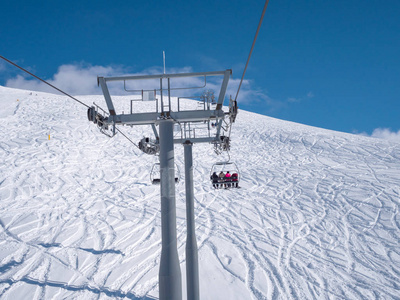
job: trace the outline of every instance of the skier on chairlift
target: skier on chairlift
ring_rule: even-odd
[[[218,187],[222,187],[225,180],[225,173],[222,171],[221,171],[218,176],[219,178],[218,183],[219,181],[219,183]]]
[[[210,178],[211,179],[212,179],[213,186],[214,188],[218,188],[218,182],[219,176],[215,173],[217,172],[213,172],[213,173]]]
[[[227,173],[225,175],[225,188],[227,188],[231,186],[231,175],[229,171],[227,171]]]
[[[234,187],[238,187],[238,175],[237,173],[233,173],[231,177],[232,185]]]

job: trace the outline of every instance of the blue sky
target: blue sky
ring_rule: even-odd
[[[167,72],[233,70],[232,85],[230,91],[234,91],[241,76],[264,4],[264,0],[176,1],[29,1],[3,1],[0,12],[0,54],[59,86],[67,92],[75,94],[93,93],[96,86],[95,75],[119,75],[123,73],[162,72],[162,50],[167,52]],[[400,2],[392,0],[382,1],[369,0],[307,1],[271,0],[245,77],[246,81],[238,100],[240,108],[291,121],[334,130],[370,134],[377,128],[400,132]],[[0,85],[42,89],[41,85],[6,63],[0,61]]]

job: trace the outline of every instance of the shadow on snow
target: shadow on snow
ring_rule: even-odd
[[[138,300],[155,300],[156,298],[151,297],[147,296],[141,297],[136,296],[134,293],[130,292],[125,293],[121,291],[116,290],[112,290],[105,288],[99,288],[93,287],[86,285],[79,286],[69,285],[65,283],[60,282],[48,281],[42,282],[44,281],[38,281],[37,279],[33,279],[28,277],[24,277],[19,280],[15,280],[11,279],[0,280],[0,285],[5,283],[11,285],[18,282],[25,282],[25,283],[42,287],[52,287],[61,288],[66,290],[75,292],[82,291],[88,291],[99,295],[104,294],[110,297],[119,297],[123,298],[125,297],[129,299]]]

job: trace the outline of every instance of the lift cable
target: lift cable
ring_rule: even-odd
[[[241,79],[233,104],[235,105],[237,105],[237,99],[246,71],[251,57],[259,32],[265,13],[269,0],[266,0],[261,16],[256,32],[251,48],[250,52],[247,59],[246,63]],[[228,138],[230,138],[232,127],[232,121],[229,127]],[[237,106],[236,106],[236,110],[237,108]]]
[[[121,134],[129,141],[140,150],[139,146],[135,143],[129,138],[119,129],[116,127],[114,128]]]
[[[266,0],[262,13],[257,29],[253,42],[251,48],[246,64],[243,72],[242,76],[237,92],[235,99],[236,102],[242,83],[245,75],[245,74],[250,58],[253,51],[256,40],[262,23],[264,16],[269,0]]]
[[[69,97],[88,108],[90,108],[91,107],[79,100],[65,92],[51,84],[37,76],[25,69],[15,63],[0,55],[0,59],[1,58],[11,64],[23,71],[27,73],[37,79],[55,89],[65,95]],[[118,128],[114,128],[120,133],[128,140],[138,148],[140,148],[120,130]]]
[[[81,104],[89,108],[89,106],[74,97],[63,91],[51,84],[37,76],[33,74],[27,70],[21,67],[15,63],[0,55],[0,59],[1,58],[11,64],[25,72],[39,80],[53,88],[65,95],[71,98]]]

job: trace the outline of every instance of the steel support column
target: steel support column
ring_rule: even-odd
[[[173,128],[174,122],[169,119],[159,121],[160,151],[159,157],[160,161],[161,189],[160,187],[161,199],[162,247],[159,274],[159,300],[182,300],[181,273],[177,248],[176,219],[175,181],[174,158]]]
[[[187,229],[186,254],[186,267],[187,289],[187,299],[194,300],[199,300],[199,279],[198,256],[198,250],[195,232],[194,203],[193,173],[192,143],[187,140],[184,144],[185,176],[186,200]]]

